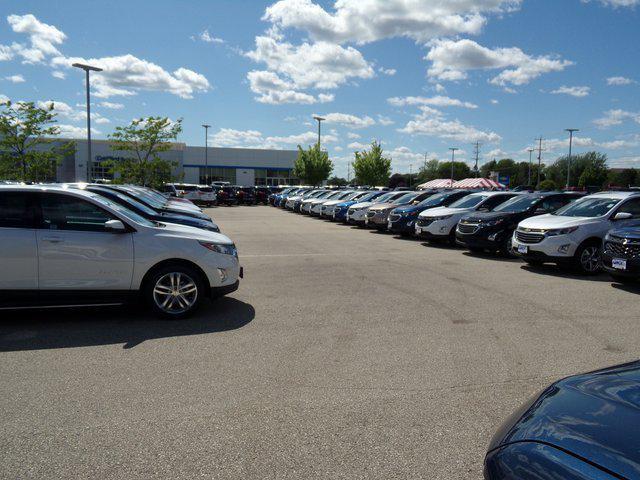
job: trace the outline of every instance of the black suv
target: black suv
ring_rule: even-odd
[[[237,191],[237,187],[231,186],[223,186],[218,189],[217,194],[217,202],[219,205],[224,204],[228,206],[235,205],[238,203]]]
[[[256,204],[256,192],[255,187],[238,187],[237,193],[238,203],[239,204],[252,205]]]
[[[456,241],[473,252],[478,252],[486,250],[501,251],[506,254],[511,254],[511,242],[513,234],[519,222],[529,217],[553,212],[572,201],[581,197],[582,193],[550,192],[538,192],[534,193],[519,195],[497,207],[492,212],[476,212],[460,219],[456,229]]]
[[[640,279],[640,224],[635,226],[611,230],[606,236],[604,240],[602,259],[603,268],[611,275],[613,279],[622,282]]]

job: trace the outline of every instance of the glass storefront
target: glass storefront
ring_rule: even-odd
[[[295,184],[300,183],[293,177],[291,169],[254,169],[255,181],[255,185],[267,185],[271,186]],[[209,184],[214,181],[226,181],[233,185],[236,185],[236,168],[230,167],[199,167],[199,184]]]

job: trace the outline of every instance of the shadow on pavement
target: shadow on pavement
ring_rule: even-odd
[[[503,262],[510,263],[523,263],[519,258],[512,257],[508,257],[503,254],[496,252],[477,252],[463,251],[462,254],[468,257],[483,260]]]
[[[572,272],[568,267],[562,267],[552,264],[544,264],[540,266],[534,266],[526,264],[519,267],[522,269],[537,274],[584,281],[593,281],[611,283],[611,278],[603,272],[595,275],[584,275]]]
[[[125,349],[133,348],[146,340],[191,335],[205,334],[229,331],[241,328],[251,322],[255,316],[255,310],[251,305],[230,297],[225,297],[212,302],[204,302],[199,311],[192,317],[185,320],[165,320],[157,318],[137,306],[76,309],[36,310],[32,311],[4,311],[0,320],[0,352],[64,348],[116,344],[122,344]]]
[[[629,293],[636,294],[640,294],[640,283],[637,282],[619,283],[615,281],[612,283],[612,287]]]

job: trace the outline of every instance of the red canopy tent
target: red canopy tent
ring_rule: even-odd
[[[449,179],[437,179],[418,185],[419,186],[417,188],[421,189],[442,188],[450,188],[451,186],[451,180]]]
[[[486,189],[503,190],[507,187],[493,180],[484,178],[468,178],[455,182],[452,186],[452,188],[467,189]]]

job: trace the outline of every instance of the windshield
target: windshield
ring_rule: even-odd
[[[354,195],[354,192],[346,192],[341,195],[335,198],[338,200],[344,200],[350,198]]]
[[[113,191],[104,192],[107,199],[109,194],[110,194],[116,197],[121,201],[117,203],[123,204],[124,202],[125,207],[130,207],[134,209],[147,215],[152,216],[157,215],[157,212],[148,206],[142,203],[119,192]],[[89,190],[92,192],[103,196],[103,191],[99,190]]]
[[[561,208],[554,213],[553,215],[575,217],[599,217],[605,215],[617,205],[620,201],[620,199],[614,198],[585,198],[569,204]]]
[[[421,193],[417,192],[409,192],[411,193],[406,193],[389,201],[393,202],[392,203],[396,204],[401,205],[409,203],[414,199]]]
[[[471,208],[475,207],[488,198],[488,195],[469,195],[458,200],[451,204],[449,208]]]
[[[131,198],[136,199],[150,207],[157,209],[161,209],[165,208],[166,204],[166,199],[162,202],[157,201],[155,198],[148,196],[142,193],[133,192],[128,189],[124,188],[118,188],[114,190],[127,196]]]
[[[100,204],[108,207],[115,211],[119,214],[138,224],[146,226],[151,227],[155,226],[155,223],[150,221],[129,209],[106,198],[94,193],[91,197],[95,201]]]
[[[494,209],[494,212],[498,212],[519,213],[524,212],[528,210],[534,206],[542,198],[538,195],[529,196],[528,194],[524,196],[518,196],[511,199]]]
[[[418,204],[418,207],[432,207],[440,205],[447,198],[452,194],[450,193],[442,193],[438,194],[435,194],[429,197]]]
[[[379,198],[377,197],[381,197],[381,193],[377,191],[375,192],[368,192],[364,195],[362,197],[358,198],[358,202],[367,202]]]
[[[395,193],[386,193],[382,195],[376,198],[375,197],[375,202],[380,203],[384,203],[388,201],[390,199],[394,197]]]

